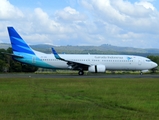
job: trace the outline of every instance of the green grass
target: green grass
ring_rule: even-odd
[[[86,120],[98,119],[132,120],[159,120],[159,79],[142,78],[130,79],[106,78],[94,79],[92,78],[88,79],[74,78],[65,79],[67,78],[57,79],[42,79],[30,78],[26,79],[18,78],[0,78],[0,119],[7,120],[17,120],[21,119],[28,120],[54,120],[52,119],[61,120],[73,119]]]

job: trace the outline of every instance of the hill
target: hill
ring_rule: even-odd
[[[47,53],[51,53],[51,48],[54,47],[58,53],[64,53],[68,54],[66,53],[74,54],[78,53],[83,54],[89,54],[87,53],[94,54],[127,54],[140,55],[144,56],[153,55],[159,55],[159,49],[145,49],[129,47],[122,47],[116,46],[105,44],[104,44],[100,46],[73,46],[69,45],[65,46],[57,46],[42,44],[38,45],[31,45],[31,46],[33,49]]]
[[[65,46],[56,46],[45,44],[40,44],[36,45],[31,45],[29,46],[38,51],[40,51],[46,53],[52,53],[51,48],[54,47],[58,53],[64,53],[69,54],[67,53],[74,54],[78,53],[81,54],[89,54],[87,53],[94,54],[127,54],[140,55],[144,56],[153,55],[159,55],[159,49],[144,49],[140,48],[126,47],[122,47],[116,46],[105,44],[98,46],[73,46],[69,45]],[[0,43],[0,49],[6,49],[11,46],[9,45],[11,44],[2,43]]]
[[[11,45],[6,43],[0,43],[0,49],[6,49],[10,47],[11,47]]]

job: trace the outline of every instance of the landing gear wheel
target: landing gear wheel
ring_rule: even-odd
[[[141,75],[144,73],[140,72],[140,76]]]
[[[84,75],[84,73],[81,69],[78,73],[80,75]]]

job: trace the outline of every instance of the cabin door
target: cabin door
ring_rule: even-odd
[[[139,58],[138,63],[138,65],[142,65],[142,62]]]

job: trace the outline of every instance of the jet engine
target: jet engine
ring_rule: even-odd
[[[90,67],[89,65],[88,72],[92,72],[96,73],[101,72],[106,72],[106,66],[104,65],[91,65]]]
[[[141,72],[145,73],[149,71],[150,70],[142,70]]]

